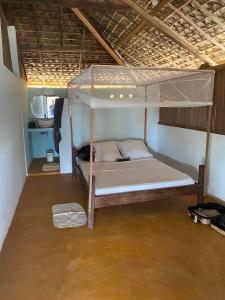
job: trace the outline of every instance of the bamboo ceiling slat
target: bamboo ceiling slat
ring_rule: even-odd
[[[7,5],[7,17],[11,24],[15,24],[17,30],[18,40],[29,84],[41,85],[45,84],[54,85],[58,83],[66,85],[68,80],[75,76],[82,69],[92,64],[116,64],[112,58],[99,43],[74,14],[70,8],[65,5],[60,8],[52,0],[51,5],[45,5],[43,1],[36,1],[37,4],[32,4],[32,1],[6,1]],[[225,0],[172,0],[154,16],[192,45],[201,53],[217,63],[225,62]],[[130,65],[137,66],[197,68],[204,62],[185,49],[178,43],[174,41],[166,34],[147,23],[143,28],[134,35],[131,39],[117,49],[122,58]],[[107,9],[107,0],[102,0],[98,6],[98,0],[92,0],[92,9],[85,4],[84,11],[94,26],[103,36],[112,47],[116,47],[117,43],[135,29],[144,19],[129,7],[125,10],[120,8],[125,6],[122,1],[115,2],[114,8]],[[135,2],[150,14],[153,8],[151,0],[136,0]]]

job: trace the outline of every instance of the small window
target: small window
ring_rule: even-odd
[[[47,118],[54,118],[54,114],[55,104],[56,99],[60,98],[56,96],[47,96],[46,102],[47,110]]]

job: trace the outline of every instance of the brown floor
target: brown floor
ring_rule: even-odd
[[[42,165],[47,162],[46,158],[37,158],[33,159],[29,168],[28,172],[29,176],[33,176],[48,175],[58,174],[61,172],[43,172],[42,169]],[[57,157],[55,157],[54,160],[55,163],[59,163],[59,158]]]
[[[158,201],[135,205],[102,209],[97,211],[94,231],[89,230],[85,227],[66,229],[55,229],[52,225],[52,217],[51,208],[53,204],[74,201],[84,201],[85,196],[79,184],[69,175],[57,175],[52,176],[29,177],[27,181],[11,227],[2,251],[0,261],[0,299],[5,300],[128,300],[176,300],[221,300],[225,299],[225,237],[211,230],[208,226],[193,223],[186,213],[187,206],[194,203],[193,199],[178,199]]]

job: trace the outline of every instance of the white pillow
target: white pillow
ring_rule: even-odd
[[[118,158],[122,158],[118,148],[117,142],[113,141],[108,141],[104,142],[98,142],[94,143],[95,153],[95,161],[98,162],[102,161],[109,162],[115,162]]]
[[[119,148],[121,153],[123,157],[128,157],[131,159],[137,159],[153,157],[153,156],[148,150],[143,140],[139,140],[132,139],[124,141],[118,143]]]

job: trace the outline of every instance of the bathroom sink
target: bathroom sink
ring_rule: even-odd
[[[41,128],[48,128],[53,127],[54,123],[54,118],[48,118],[44,119],[36,119],[38,127]]]

